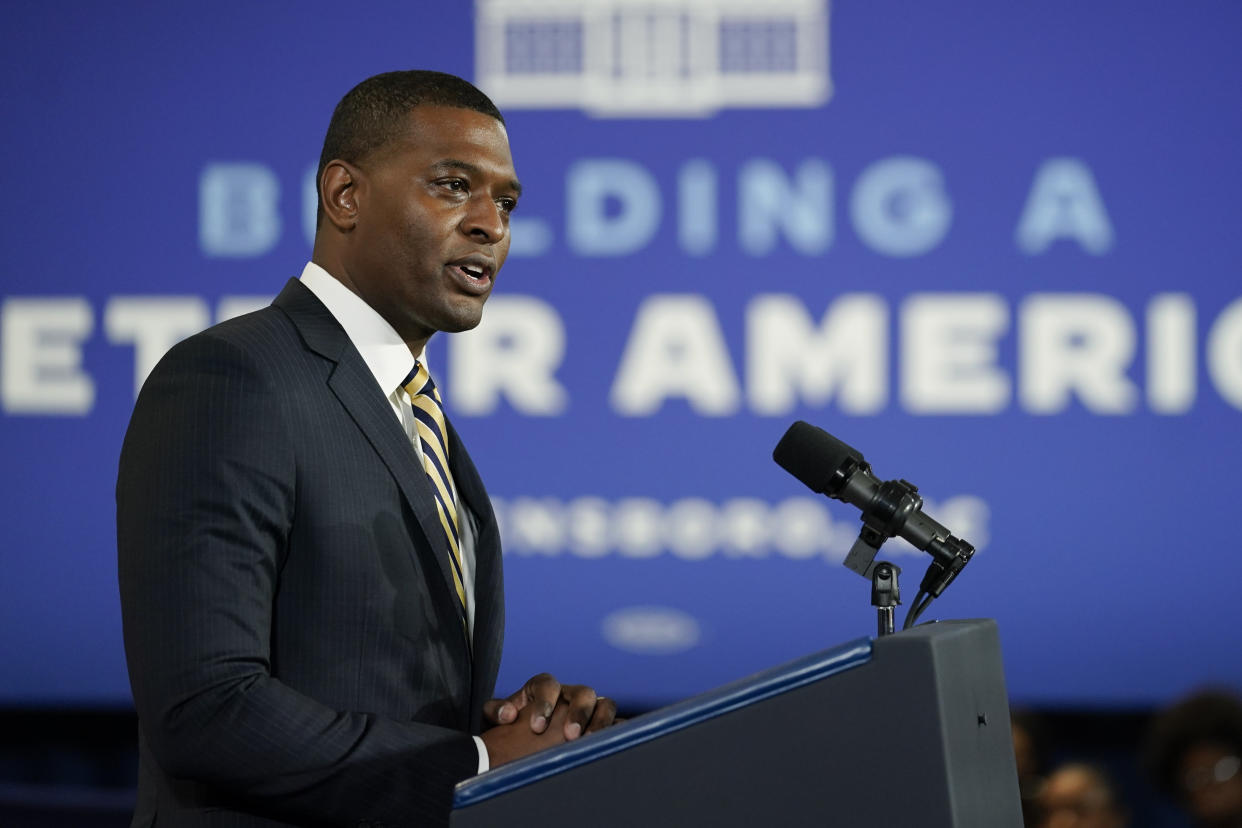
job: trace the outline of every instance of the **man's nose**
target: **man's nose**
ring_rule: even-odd
[[[502,239],[507,231],[507,224],[501,207],[489,197],[481,196],[472,199],[462,224],[463,232],[479,241],[494,245]]]

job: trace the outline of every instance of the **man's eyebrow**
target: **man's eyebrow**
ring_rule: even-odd
[[[436,163],[433,167],[437,170],[459,170],[474,175],[480,175],[482,172],[481,168],[474,164],[469,162],[456,159],[445,159]],[[508,182],[509,188],[513,190],[515,194],[520,196],[522,192],[522,184],[515,178]]]

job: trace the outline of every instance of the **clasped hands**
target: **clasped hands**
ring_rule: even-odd
[[[488,750],[490,766],[494,767],[549,747],[579,738],[583,734],[600,730],[614,723],[616,716],[616,704],[609,698],[598,696],[592,688],[581,685],[561,685],[551,674],[543,673],[528,680],[520,690],[505,699],[494,699],[484,704],[484,721],[491,726],[480,735]]]

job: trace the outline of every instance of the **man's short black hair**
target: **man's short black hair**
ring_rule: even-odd
[[[406,117],[411,109],[424,105],[453,107],[472,110],[493,117],[503,125],[504,118],[492,101],[468,81],[450,74],[427,70],[409,70],[383,73],[364,80],[348,92],[336,106],[325,137],[317,172],[317,189],[327,163],[335,159],[358,163],[401,133],[406,128]],[[322,219],[323,207],[320,195],[318,218]]]

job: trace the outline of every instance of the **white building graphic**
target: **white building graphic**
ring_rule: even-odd
[[[829,0],[476,0],[476,83],[503,108],[581,108],[596,116],[705,116],[727,107],[817,107],[831,96],[828,54]]]

